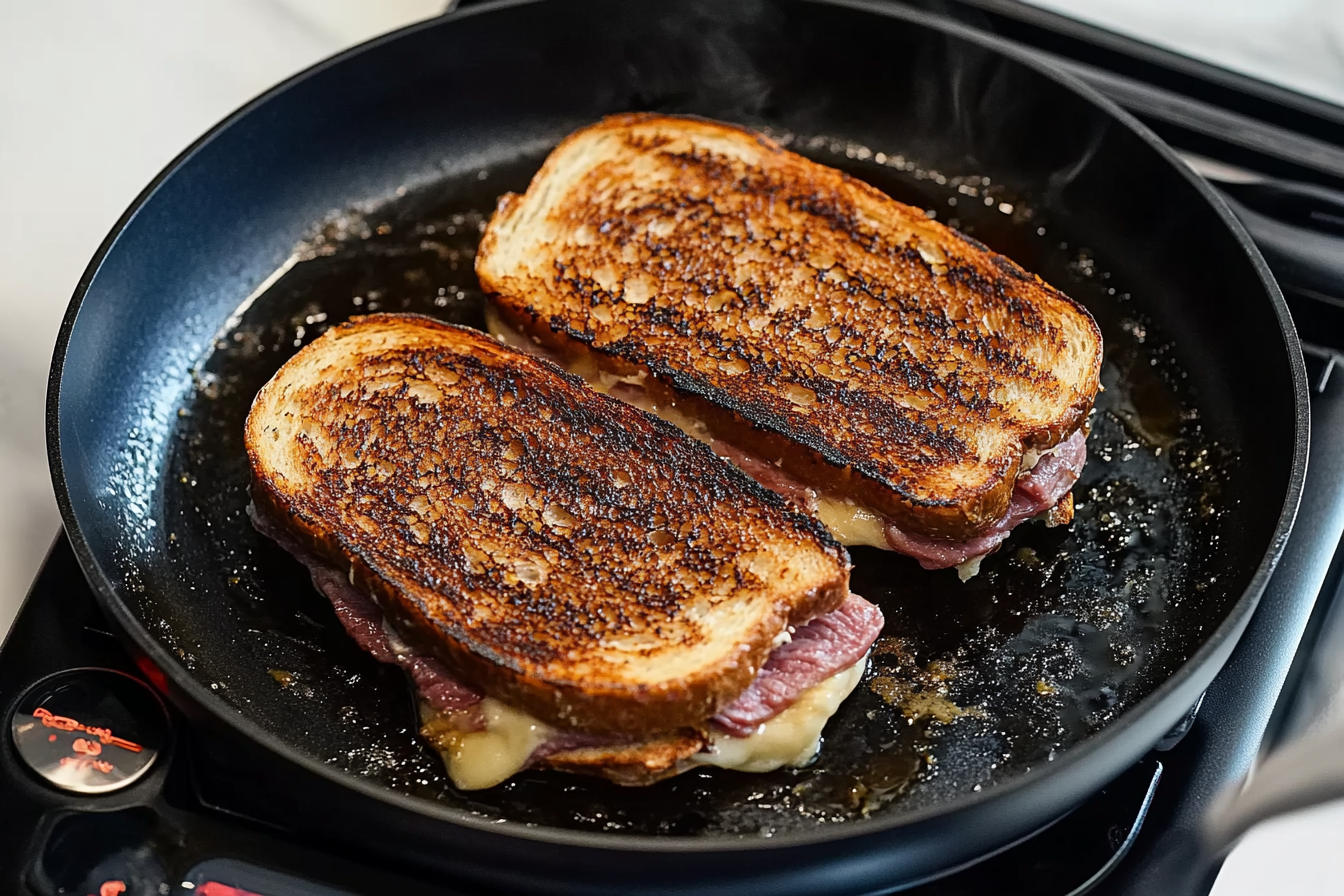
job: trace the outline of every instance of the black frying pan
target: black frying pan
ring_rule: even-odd
[[[1290,527],[1304,471],[1308,426],[1304,371],[1289,316],[1260,258],[1220,202],[1151,135],[1116,108],[1005,44],[899,8],[851,2],[553,2],[487,4],[377,40],[298,76],[225,121],[166,170],[113,231],[79,286],[58,342],[50,394],[50,450],[57,493],[73,546],[103,606],[176,701],[203,728],[229,732],[269,759],[280,813],[297,832],[348,842],[391,861],[516,886],[616,892],[737,891],[749,883],[779,893],[856,892],[895,887],[941,873],[1033,832],[1106,783],[1153,745],[1189,710],[1227,656],[1251,613]],[[968,585],[889,553],[855,549],[854,589],[883,605],[892,641],[827,730],[825,751],[813,767],[758,776],[703,770],[640,791],[554,773],[529,773],[489,792],[457,794],[420,740],[405,680],[356,649],[296,563],[249,528],[241,424],[254,392],[304,341],[355,312],[408,309],[479,325],[482,300],[470,268],[475,239],[499,192],[522,189],[548,149],[568,132],[607,113],[636,109],[690,112],[761,127],[799,151],[847,170],[969,232],[1088,304],[1107,335],[1107,362],[1074,524],[1067,531],[1024,526]]]

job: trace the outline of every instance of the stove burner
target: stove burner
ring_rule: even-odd
[[[134,678],[110,669],[77,669],[55,674],[37,683],[21,699],[10,721],[16,752],[30,770],[57,789],[84,794],[111,793],[131,785],[149,770],[161,750],[167,730],[166,712],[155,694]]]

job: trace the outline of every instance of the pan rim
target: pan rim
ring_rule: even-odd
[[[400,793],[335,769],[293,747],[256,722],[246,718],[188,673],[128,610],[82,534],[61,464],[60,399],[64,362],[80,308],[100,268],[126,228],[161,185],[210,142],[241,119],[299,83],[364,52],[407,35],[495,11],[531,5],[544,0],[494,0],[391,31],[333,55],[275,85],[219,121],[162,169],[121,215],[81,275],[57,334],[46,400],[46,440],[53,487],[70,544],[102,610],[113,618],[142,654],[173,679],[173,685],[233,732],[306,772],[387,806],[480,832],[563,846],[619,852],[672,853],[727,853],[800,848],[880,835],[929,823],[975,807],[990,807],[1015,798],[1019,791],[1049,778],[1059,779],[1083,765],[1213,662],[1220,668],[1251,617],[1284,550],[1295,519],[1305,479],[1310,431],[1309,389],[1300,342],[1285,300],[1260,252],[1220,196],[1145,125],[1076,77],[1032,56],[1029,49],[940,16],[875,0],[801,0],[809,5],[838,7],[900,20],[976,45],[1028,68],[1077,94],[1134,134],[1181,174],[1212,208],[1250,260],[1278,320],[1287,353],[1294,401],[1294,447],[1284,501],[1266,551],[1247,585],[1218,626],[1170,676],[1111,723],[1064,752],[1037,775],[1025,774],[989,789],[887,817],[861,819],[804,832],[784,832],[769,838],[724,835],[704,838],[606,833],[488,821],[461,809]]]

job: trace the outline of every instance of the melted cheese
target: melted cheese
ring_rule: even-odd
[[[965,582],[979,574],[982,562],[987,555],[980,555],[969,559],[955,566],[960,581]]]
[[[1021,461],[1018,474],[1019,478],[1023,476],[1037,465],[1042,458],[1056,452],[1062,444],[1061,443],[1046,449],[1033,449],[1029,448],[1024,450]]]
[[[885,534],[885,524],[883,518],[870,510],[847,499],[839,499],[818,495],[816,516],[827,528],[835,539],[846,546],[865,545],[890,549]]]
[[[395,656],[402,657],[414,655],[415,651],[405,642],[385,614],[382,621],[382,628],[388,647]]]
[[[822,728],[858,683],[868,663],[866,658],[803,692],[795,703],[745,737],[734,737],[720,733],[711,733],[709,749],[690,758],[688,765],[710,765],[747,772],[766,772],[785,766],[806,766],[820,750]],[[554,733],[554,729],[526,713],[488,697],[479,705],[486,722],[483,731],[460,731],[452,729],[448,719],[427,704],[421,703],[423,732],[441,753],[451,780],[460,790],[475,790],[496,786],[525,768],[536,749]]]
[[[485,729],[480,731],[437,730],[433,739],[442,756],[452,782],[461,790],[483,789],[497,785],[525,768],[534,751],[551,735],[553,729],[523,711],[508,706],[495,699],[487,697],[481,701],[480,708],[485,718]],[[422,717],[427,727],[434,727],[431,718],[438,715],[431,707],[422,706]]]
[[[638,389],[618,391],[614,396],[625,403],[651,413],[672,424],[689,436],[708,445],[711,441],[712,437],[706,424],[694,417],[685,413],[673,404],[656,404],[645,390]],[[590,377],[584,370],[581,364],[567,365],[568,371],[580,376],[594,389],[606,393],[616,384],[611,381],[613,375],[599,372],[596,377]],[[623,378],[616,381],[639,385],[633,378]]]
[[[486,302],[485,311],[486,331],[500,342],[528,354],[544,357],[550,357],[548,353],[532,340],[506,324],[492,304]]]
[[[756,773],[772,771],[784,766],[802,767],[815,758],[821,747],[821,734],[826,723],[859,683],[867,664],[866,656],[858,662],[803,692],[795,703],[773,718],[761,724],[756,731],[745,737],[735,737],[716,732],[712,733],[708,750],[690,758],[693,763]]]

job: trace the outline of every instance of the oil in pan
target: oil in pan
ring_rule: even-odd
[[[297,262],[249,305],[197,367],[198,388],[181,411],[168,473],[190,488],[166,491],[169,539],[199,591],[222,594],[227,612],[244,621],[249,638],[225,645],[143,607],[195,675],[285,739],[354,775],[493,818],[575,829],[692,836],[772,834],[926,806],[1028,774],[1112,720],[1153,688],[1194,650],[1199,627],[1180,622],[1205,615],[1216,572],[1202,566],[1220,525],[1220,473],[1230,456],[1207,438],[1168,343],[1098,259],[1053,231],[1046,215],[980,173],[950,176],[907,159],[829,137],[773,134],[791,148],[857,176],[1000,250],[1090,308],[1107,340],[1102,392],[1090,421],[1089,461],[1074,491],[1076,517],[1070,527],[1021,526],[966,584],[952,571],[926,572],[909,558],[870,548],[853,548],[852,589],[882,606],[888,623],[864,681],[829,723],[820,758],[810,767],[757,775],[702,769],[638,790],[555,772],[526,772],[491,790],[464,794],[453,790],[436,756],[418,736],[415,709],[401,672],[367,657],[348,637],[299,564],[252,530],[246,515],[248,468],[242,445],[243,422],[255,391],[301,346],[344,318],[374,311],[412,311],[482,328],[484,301],[472,271],[475,247],[499,193],[525,188],[542,155],[428,184],[368,211],[335,217],[301,248]]]

